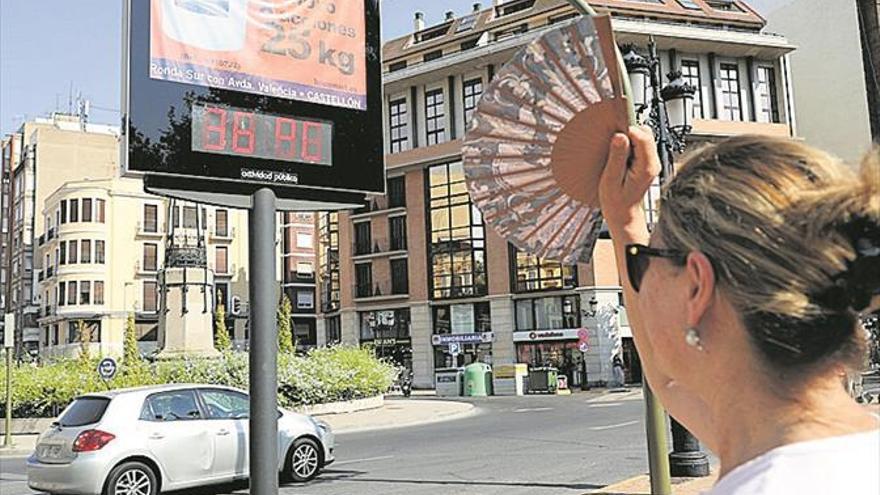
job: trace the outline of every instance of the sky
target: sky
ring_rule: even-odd
[[[120,118],[121,0],[0,0],[0,134],[4,135],[17,129],[23,121],[46,115],[54,110],[67,111],[69,101],[80,95],[91,102],[90,120],[94,122],[118,124]],[[382,30],[384,39],[392,39],[412,31],[414,11],[423,11],[427,25],[438,24],[449,9],[459,16],[471,11],[474,0],[382,0]],[[760,12],[766,14],[792,0],[746,0]],[[491,0],[481,0],[484,6],[491,4]]]

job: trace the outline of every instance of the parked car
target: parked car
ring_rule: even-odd
[[[49,430],[40,436],[34,452],[27,461],[28,484],[32,489],[51,493],[156,495],[160,492],[246,479],[249,471],[248,452],[248,426],[249,398],[245,392],[227,387],[207,385],[167,385],[111,391],[85,395],[73,401]],[[334,461],[334,436],[329,425],[309,416],[278,409],[278,471],[287,479],[299,482],[310,481],[326,466]]]

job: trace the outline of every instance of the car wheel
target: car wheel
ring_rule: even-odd
[[[289,451],[288,466],[288,475],[291,480],[298,482],[306,482],[315,478],[319,472],[321,467],[321,459],[320,448],[314,440],[307,438],[301,438],[296,440]]]
[[[130,461],[119,465],[112,470],[108,478],[104,491],[104,495],[158,495],[158,483],[156,475],[151,468],[142,462]]]

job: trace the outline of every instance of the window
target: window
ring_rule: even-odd
[[[77,428],[98,423],[103,417],[105,412],[112,399],[93,397],[82,397],[75,400],[73,404],[65,411],[63,416],[59,420],[59,425],[63,427],[73,428]]]
[[[444,96],[443,89],[439,88],[425,92],[425,98],[427,145],[433,145],[441,143],[445,141],[445,119]]]
[[[314,275],[314,271],[312,263],[308,262],[297,262],[296,269],[297,275],[304,277],[311,277]]]
[[[228,236],[229,233],[228,228],[228,210],[223,209],[219,209],[215,211],[215,233],[217,236],[224,237]]]
[[[388,198],[389,208],[397,208],[406,206],[406,199],[405,176],[391,177],[387,181]]]
[[[105,263],[105,241],[101,240],[95,240],[95,263],[101,264]]]
[[[434,28],[429,28],[420,32],[416,33],[416,43],[426,42],[427,41],[445,36],[448,32],[451,24],[444,24]]]
[[[296,244],[297,248],[303,248],[308,249],[314,247],[314,243],[313,234],[301,232],[297,232],[296,237]]]
[[[158,286],[156,281],[143,281],[143,297],[142,310],[146,312],[156,312],[158,307],[157,303],[158,297]]]
[[[455,30],[455,33],[459,33],[473,29],[476,23],[478,16],[477,12],[473,14],[462,17],[458,25]]]
[[[563,22],[580,16],[579,12],[573,12],[551,17],[549,20],[549,24],[551,25]]]
[[[735,12],[743,12],[743,10],[736,4],[734,0],[706,0],[706,2],[711,8],[722,11]]]
[[[580,311],[579,296],[556,296],[532,299],[517,300],[515,308],[516,316],[516,331],[571,329],[580,327]]]
[[[428,62],[442,58],[443,54],[443,50],[435,50],[424,54],[423,59],[424,62]]]
[[[326,342],[327,346],[341,343],[341,316],[335,316],[333,317],[325,318],[325,332]]]
[[[198,405],[194,391],[190,390],[176,390],[178,391],[166,392],[152,395],[145,401],[144,406],[139,419],[147,421],[160,421],[164,422],[173,421],[194,420],[201,419],[202,415]]]
[[[79,283],[80,289],[80,296],[79,303],[82,305],[87,305],[91,304],[91,283],[88,281],[82,281]]]
[[[703,118],[702,97],[702,90],[699,65],[699,62],[695,60],[682,60],[682,64],[681,68],[684,81],[686,82],[696,90],[693,103],[693,113],[692,117],[697,118]]]
[[[180,211],[179,207],[174,207],[172,210],[172,224],[174,228],[176,228],[180,227]]]
[[[370,297],[373,295],[372,290],[372,267],[370,263],[355,264],[356,273],[355,271],[356,289],[356,297]]]
[[[61,224],[67,223],[68,214],[67,207],[67,200],[61,200],[60,205],[60,223],[63,223]]]
[[[106,217],[106,201],[103,199],[96,199],[96,221],[100,223],[105,223]]]
[[[408,142],[409,138],[407,102],[405,98],[394,100],[389,103],[389,121],[390,143],[390,149],[391,153],[396,153],[409,149]]]
[[[66,282],[58,282],[58,306],[62,306],[66,305],[67,294],[66,291]]]
[[[355,239],[355,255],[371,254],[371,224],[369,221],[354,223]]]
[[[390,247],[391,251],[407,250],[407,244],[406,217],[404,216],[389,217]]]
[[[461,161],[429,167],[426,178],[429,200],[426,206],[430,233],[429,258],[431,289],[431,296],[435,299],[487,295],[487,285],[485,257],[485,231],[479,210],[471,202],[464,181],[464,174]]]
[[[91,240],[81,240],[80,258],[80,262],[84,264],[91,263]]]
[[[402,309],[384,310],[361,312],[359,314],[360,326],[360,339],[362,343],[366,342],[370,342],[376,339],[405,339],[410,337],[410,311],[407,307]]]
[[[215,270],[217,273],[224,274],[228,273],[228,248],[224,246],[219,246],[215,248]]]
[[[407,66],[407,62],[408,61],[404,60],[402,61],[396,62],[389,65],[389,72],[393,72],[401,70],[406,68]]]
[[[532,8],[535,3],[535,0],[512,0],[496,6],[496,16],[498,17],[510,15],[514,13],[523,11]]]
[[[742,120],[739,77],[737,64],[722,63],[720,75],[722,98],[721,104],[722,108],[721,117],[723,120],[736,121]]]
[[[392,294],[408,294],[408,263],[406,258],[402,259],[394,259],[390,260],[391,276],[392,285],[391,290]]]
[[[77,298],[78,294],[77,287],[77,281],[70,281],[67,285],[67,301],[69,305],[77,305]]]
[[[702,10],[701,7],[692,0],[678,0],[678,3],[684,8],[690,10],[698,10],[696,11]]]
[[[70,199],[69,202],[69,213],[70,223],[74,223],[79,221],[79,199]]]
[[[460,43],[460,51],[466,51],[475,48],[479,45],[480,37],[475,37]]]
[[[68,253],[67,258],[68,264],[77,264],[78,262],[77,258],[78,250],[78,241],[74,240],[70,240],[72,241],[68,241]]]
[[[82,201],[82,222],[91,222],[92,220],[93,209],[92,204],[93,203],[92,199],[84,198]]]
[[[143,271],[157,271],[157,262],[158,248],[157,244],[151,243],[144,244],[143,257]]]
[[[143,215],[144,217],[143,232],[154,233],[158,232],[158,206],[151,204],[145,204]]]
[[[314,309],[314,293],[307,291],[298,291],[296,294],[296,309]]]
[[[321,299],[321,306],[324,313],[332,312],[339,309],[340,289],[339,249],[338,228],[338,213],[333,212],[321,213],[319,219],[320,246],[319,250]]]
[[[199,393],[207,410],[208,418],[215,419],[242,420],[249,418],[249,397],[245,394],[228,390],[216,389],[200,389]]]
[[[510,244],[509,249],[515,283],[513,290],[517,292],[523,292],[572,288],[577,286],[577,265],[563,265],[559,262],[541,259],[518,250]]]
[[[777,91],[775,71],[774,67],[762,66],[757,70],[758,82],[757,94],[760,106],[760,110],[758,114],[758,121],[766,123],[775,123],[779,122],[778,96]]]
[[[184,206],[183,209],[183,227],[189,229],[194,229],[198,228],[198,209],[194,206]]]
[[[514,37],[520,34],[526,33],[528,30],[528,25],[524,23],[514,27],[498,31],[494,33],[494,37],[495,41],[500,41]]]
[[[485,302],[438,306],[433,306],[433,334],[462,333],[479,333],[491,331],[491,323],[489,303]]]
[[[104,305],[104,281],[93,281],[94,289],[94,304],[99,305]]]
[[[478,78],[464,82],[463,87],[464,110],[465,116],[465,122],[466,126],[470,123],[471,115],[476,108],[483,91],[482,80]]]

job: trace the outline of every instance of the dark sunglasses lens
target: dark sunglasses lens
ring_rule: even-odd
[[[629,248],[637,250],[634,253],[631,251],[627,253],[627,268],[629,280],[631,285],[636,292],[639,292],[642,279],[650,261],[650,257],[637,248]]]

